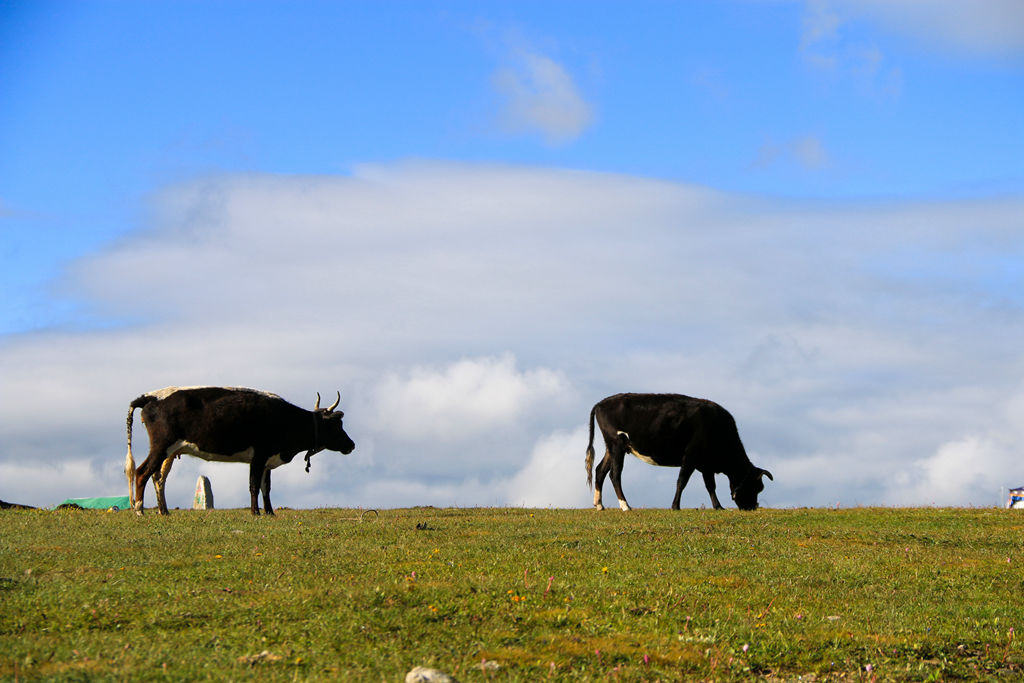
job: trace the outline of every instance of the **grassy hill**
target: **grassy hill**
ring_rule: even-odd
[[[7,680],[307,680],[400,681],[416,664],[440,668],[465,681],[668,681],[698,679],[857,679],[1020,678],[1024,654],[1014,633],[1024,625],[1024,514],[998,509],[828,509],[739,511],[456,509],[412,508],[364,514],[348,509],[280,510],[277,517],[252,519],[244,510],[174,511],[169,518],[89,511],[0,511],[0,677]]]

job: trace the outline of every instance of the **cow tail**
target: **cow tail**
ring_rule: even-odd
[[[589,430],[589,440],[586,455],[585,467],[587,474],[587,481],[588,489],[592,489],[593,485],[593,465],[595,452],[593,448],[595,415],[597,407],[596,404],[590,413]]]
[[[143,407],[155,398],[147,395],[143,395],[132,401],[130,405],[127,417],[127,452],[125,464],[125,473],[128,480],[129,492],[129,497],[131,506],[134,510],[136,499],[135,481],[136,477],[136,467],[132,452],[132,444],[133,414],[135,409]]]
[[[135,499],[135,484],[134,484],[136,469],[135,462],[133,457],[131,444],[132,440],[133,414],[135,407],[133,403],[129,409],[127,417],[127,452],[125,464],[125,472],[128,482],[130,506],[134,509]]]

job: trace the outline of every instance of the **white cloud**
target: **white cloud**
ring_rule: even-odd
[[[818,169],[826,167],[829,163],[829,156],[820,138],[816,136],[811,135],[796,139],[793,143],[793,151],[796,158],[803,167],[810,169]]]
[[[556,432],[541,439],[534,445],[526,465],[504,484],[504,500],[506,504],[528,507],[548,507],[569,508],[590,506],[592,496],[585,486],[580,486],[585,480],[584,467],[587,438],[587,429],[581,427],[569,432]]]
[[[941,444],[933,455],[915,462],[912,470],[900,479],[906,486],[901,490],[892,492],[894,497],[924,505],[954,505],[963,499],[966,493],[975,499],[995,499],[997,490],[1005,476],[1006,467],[1013,464],[1002,457],[998,449],[990,440],[975,436],[969,436]]]
[[[862,94],[875,96],[900,97],[903,91],[903,71],[898,65],[894,65],[878,45],[863,38],[850,38],[843,30],[845,24],[860,18],[876,19],[873,12],[862,4],[847,2],[843,0],[809,0],[805,3],[800,42],[800,53],[806,63],[818,72],[843,82],[844,87],[851,85]]]
[[[558,145],[574,140],[590,125],[594,117],[593,108],[583,97],[573,79],[562,65],[546,56],[523,50],[515,52],[510,65],[497,70],[492,77],[492,85],[504,101],[502,124],[512,133],[540,132],[549,145]]]
[[[975,432],[953,437],[937,446],[929,455],[916,459],[893,479],[886,493],[888,501],[924,505],[956,505],[965,500],[992,502],[1006,502],[998,499],[1009,488],[1019,486],[1024,480],[1024,471],[1020,467],[1019,443],[1024,435],[1024,391],[1018,390],[991,406],[984,418],[974,421]]]
[[[802,18],[801,37],[801,49],[806,50],[811,49],[824,42],[836,40],[838,36],[838,31],[841,21],[832,4],[829,0],[807,0]]]
[[[543,368],[521,372],[517,370],[515,358],[510,354],[495,358],[487,357],[461,360],[444,367],[415,367],[408,374],[389,373],[374,391],[373,421],[375,428],[406,440],[435,439],[447,442],[456,442],[511,425],[539,406],[546,407],[549,402],[557,401],[568,392],[567,381],[561,373]]]
[[[109,472],[106,477],[94,461],[77,459],[46,463],[6,460],[0,461],[0,481],[5,482],[0,488],[0,498],[6,502],[23,502],[30,499],[33,505],[39,507],[52,507],[69,498],[127,495],[126,484],[122,487],[112,488],[109,483]]]
[[[925,43],[945,52],[977,56],[1018,56],[1024,53],[1024,4],[1016,0],[979,0],[972,2],[952,0],[806,0],[802,17],[800,52],[808,64],[824,73],[850,77],[867,93],[899,96],[904,88],[902,68],[892,65],[876,44],[859,42],[847,35],[846,27],[856,22],[864,22],[887,31]]]
[[[954,0],[836,0],[835,6],[848,16],[877,22],[890,30],[927,41],[942,48],[982,55],[1021,54],[1024,50],[1024,5],[1018,0],[973,0],[969,2]]]
[[[758,150],[754,164],[755,168],[765,169],[780,164],[794,164],[805,170],[812,171],[824,170],[831,166],[832,160],[821,138],[812,134],[807,134],[779,144],[772,140],[766,140]]]
[[[148,229],[77,262],[64,285],[99,315],[132,322],[90,331],[68,329],[0,338],[0,499],[42,505],[70,496],[123,492],[124,420],[130,400],[146,391],[173,384],[227,384],[269,389],[304,407],[340,388],[353,455],[318,454],[308,475],[297,462],[275,473],[274,501],[277,506],[463,504],[588,504],[580,433],[596,400],[618,391],[673,391],[716,399],[734,414],[752,461],[777,475],[761,496],[765,505],[923,502],[907,494],[914,481],[890,486],[900,473],[936,480],[958,451],[1004,469],[1009,482],[1020,483],[1005,455],[1019,438],[1021,339],[1024,334],[1024,281],[1016,265],[1024,256],[1020,199],[866,205],[803,204],[733,196],[685,185],[611,175],[503,166],[423,163],[361,166],[352,177],[232,176],[200,179],[161,191]],[[624,477],[627,496],[635,506],[668,506],[676,473],[630,460]],[[217,505],[247,505],[247,473],[241,465],[213,470]],[[177,462],[168,487],[170,505],[187,505],[204,462]],[[994,502],[993,480],[979,479],[948,490],[941,500],[961,504]],[[698,480],[684,491],[684,506],[709,504]],[[146,452],[146,432],[135,419],[135,451]]]

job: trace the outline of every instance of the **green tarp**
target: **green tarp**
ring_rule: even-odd
[[[67,505],[70,506],[75,506],[86,509],[121,510],[129,509],[130,504],[128,496],[110,496],[106,497],[78,498],[70,498],[65,500],[56,507]]]

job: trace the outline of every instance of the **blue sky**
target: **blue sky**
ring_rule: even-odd
[[[902,490],[866,476],[851,495],[865,503],[933,502],[911,482],[939,476],[960,453],[1001,468],[1008,462],[1019,384],[1024,174],[1024,11],[1014,0],[920,3],[900,0],[747,1],[678,3],[272,2],[5,2],[0,8],[0,363],[21,377],[0,390],[0,422],[29,421],[18,388],[105,385],[99,405],[124,406],[137,394],[166,384],[229,383],[313,395],[326,370],[374,420],[363,425],[365,487],[349,491],[364,504],[483,503],[580,504],[580,498],[476,496],[468,491],[521,483],[607,392],[652,390],[697,393],[743,408],[751,426],[748,449],[787,475],[768,504],[824,504],[840,496],[837,482],[813,476],[814,462],[864,460],[875,441],[889,443],[905,477]],[[418,418],[397,426],[384,410],[396,401],[406,415],[421,411],[470,435],[494,428],[510,439],[502,466],[404,478],[379,464],[409,446]],[[12,427],[0,432],[0,467],[25,467],[14,453],[30,451],[40,470],[89,471],[93,488],[116,488],[119,436],[101,412],[77,426],[89,438],[72,454]],[[900,426],[857,415],[883,395],[928,403]],[[486,405],[502,386],[520,399],[476,412],[452,396],[427,409],[414,400],[423,385],[472,397]],[[938,503],[989,503],[1004,481],[994,473],[937,496]],[[657,506],[666,504],[674,476],[631,464]],[[292,305],[266,282],[332,294],[332,306]],[[338,340],[348,357],[316,363],[302,337]],[[960,423],[934,392],[963,397],[977,410]],[[156,353],[117,367],[116,353],[142,340]],[[781,393],[769,411],[753,400],[752,377]],[[299,482],[328,503],[335,480]],[[296,243],[309,248],[306,271],[284,257]],[[818,363],[831,388],[801,375]],[[616,302],[614,312],[592,304],[596,291]],[[40,485],[27,502],[48,503]],[[1003,369],[975,365],[980,354]],[[835,446],[855,434],[862,446]],[[908,425],[933,437],[903,435]],[[288,358],[309,356],[299,371]]]

